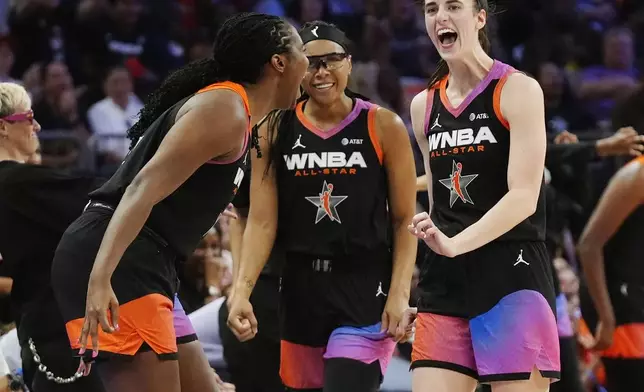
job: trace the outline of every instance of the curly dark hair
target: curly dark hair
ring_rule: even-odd
[[[264,67],[270,60],[273,55],[290,52],[292,41],[291,26],[280,17],[256,13],[239,13],[226,20],[217,33],[213,46],[213,57],[193,62],[171,73],[163,82],[160,87],[149,96],[144,107],[139,114],[139,119],[128,131],[132,149],[144,133],[157,118],[178,102],[211,84],[226,81],[242,84],[256,84],[263,75]],[[258,146],[256,134],[253,138],[253,147]]]

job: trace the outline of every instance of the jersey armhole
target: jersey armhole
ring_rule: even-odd
[[[427,90],[426,106],[423,129],[425,135],[427,138],[429,131],[429,126],[431,118],[431,114],[433,107],[433,102],[436,88],[434,87]]]
[[[501,108],[501,96],[503,87],[507,81],[510,75],[517,71],[511,70],[501,77],[498,82],[494,90],[493,97],[493,106],[495,115],[501,124],[510,132],[510,127],[509,122],[505,118],[502,113]]]
[[[376,122],[376,114],[379,106],[372,104],[368,112],[368,132],[370,140],[378,158],[379,163],[382,165],[383,163],[383,153],[379,138],[377,133]]]

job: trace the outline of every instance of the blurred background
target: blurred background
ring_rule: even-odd
[[[0,0],[0,81],[16,81],[24,85],[33,97],[35,115],[41,126],[42,164],[70,171],[109,176],[118,166],[130,147],[125,131],[134,123],[147,95],[175,68],[208,55],[216,29],[227,16],[240,11],[257,11],[286,17],[297,27],[308,21],[323,19],[343,29],[354,43],[351,88],[399,114],[409,126],[409,101],[424,88],[439,59],[425,32],[423,14],[414,0]],[[574,244],[610,176],[629,159],[623,143],[625,133],[644,130],[642,71],[644,56],[644,0],[497,0],[488,23],[493,42],[493,56],[536,78],[544,89],[549,143],[547,162],[548,195],[550,215],[548,236],[555,264],[577,336],[584,334],[578,304],[579,276]],[[182,272],[182,299],[189,314],[214,301],[222,302],[231,281],[232,256],[229,250],[228,221],[223,217],[204,239]],[[411,390],[408,370],[409,345],[400,345],[383,385],[383,390]],[[589,391],[601,385],[601,362],[579,345],[580,375]],[[12,282],[0,279],[0,290],[4,296],[0,312],[6,331],[11,330],[10,310],[6,306]],[[225,361],[216,342],[207,350],[212,365],[225,373]],[[423,174],[422,157],[408,125],[417,160],[418,176]],[[418,209],[427,209],[427,196],[419,191]],[[420,265],[425,247],[419,246]]]

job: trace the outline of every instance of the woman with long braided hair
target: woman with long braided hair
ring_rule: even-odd
[[[308,65],[301,39],[293,27],[280,18],[263,14],[245,13],[233,16],[223,24],[215,39],[213,57],[189,65],[173,73],[149,99],[138,121],[129,132],[133,146],[120,168],[106,184],[90,194],[90,201],[84,212],[65,232],[57,249],[52,270],[52,284],[72,346],[85,364],[102,358],[97,368],[107,390],[123,392],[136,391],[216,391],[214,376],[201,349],[190,332],[191,324],[173,327],[173,311],[181,311],[174,300],[178,287],[176,265],[190,255],[204,233],[208,231],[231,200],[242,180],[250,149],[253,126],[271,110],[292,107]],[[177,346],[176,337],[179,333],[191,342]]]

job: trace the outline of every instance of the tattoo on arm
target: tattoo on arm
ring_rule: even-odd
[[[251,279],[247,278],[245,278],[245,284],[248,289],[253,289],[254,285],[254,284]]]

